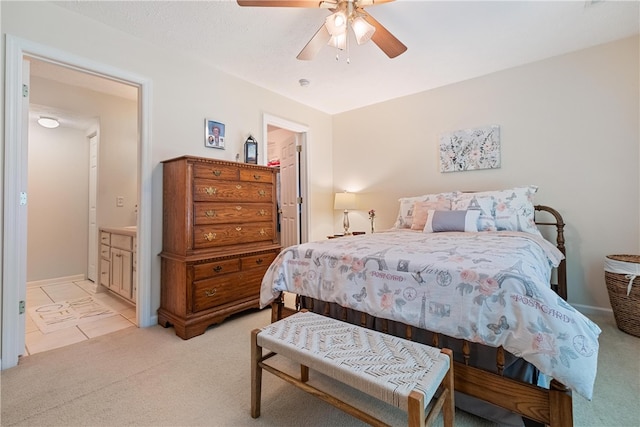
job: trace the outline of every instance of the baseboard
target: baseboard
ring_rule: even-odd
[[[594,315],[599,316],[608,315],[613,316],[613,310],[604,308],[578,304],[571,304],[573,307],[586,316]]]
[[[27,282],[27,288],[38,287],[55,284],[59,284],[71,282],[76,281],[87,280],[85,274],[77,274],[77,275],[48,279],[35,281]]]

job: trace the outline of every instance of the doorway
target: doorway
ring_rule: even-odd
[[[138,230],[137,307],[136,320],[139,327],[150,326],[158,320],[151,314],[150,297],[151,241],[151,164],[149,130],[149,118],[151,83],[146,78],[102,64],[6,34],[6,45],[5,139],[4,180],[4,229],[2,319],[2,370],[17,365],[19,356],[24,352],[24,327],[26,314],[24,308],[26,289],[26,231],[28,194],[27,189],[27,133],[26,126],[28,115],[24,109],[24,99],[28,93],[29,74],[25,74],[24,58],[31,57],[43,61],[137,87],[139,96],[138,111],[139,140],[138,149]]]
[[[99,259],[117,257],[101,250],[98,227],[136,226],[135,207],[137,202],[138,174],[138,88],[32,58],[28,58],[30,72],[29,83],[27,244],[25,356],[78,342],[135,325],[135,305],[122,299],[98,284],[101,274],[105,282],[115,276],[106,268],[98,269]],[[69,317],[66,309],[55,315],[56,307],[76,306],[81,302],[85,310],[108,310],[109,316],[97,316],[93,322],[63,321]],[[50,129],[38,123],[43,116],[53,119],[59,125]],[[116,195],[123,198],[122,206],[116,208]]]
[[[276,164],[280,167],[278,199],[278,224],[280,235],[280,243],[283,248],[308,241],[308,216],[306,198],[307,194],[306,167],[306,144],[308,137],[308,127],[273,116],[265,115],[264,120],[264,133],[266,137],[265,160],[267,164]]]

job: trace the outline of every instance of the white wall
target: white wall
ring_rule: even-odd
[[[87,272],[88,187],[88,160],[89,150],[84,131],[76,129],[61,127],[54,129],[45,129],[32,120],[29,126],[29,161],[28,192],[29,196],[28,227],[27,281],[31,281],[76,275]]]
[[[99,136],[100,144],[98,157],[99,167],[97,199],[97,226],[125,226],[136,225],[135,206],[137,202],[138,184],[137,170],[138,160],[138,110],[137,101],[114,96],[37,77],[31,77],[30,102],[77,114],[82,117],[94,118],[99,125]],[[116,196],[124,197],[124,206],[116,207]],[[57,156],[56,161],[65,163],[65,157]],[[82,166],[88,168],[88,153]]]
[[[540,186],[535,202],[555,207],[565,218],[568,258],[568,300],[576,305],[604,308],[610,308],[604,280],[603,259],[609,253],[640,253],[639,118],[639,43],[636,37],[576,52],[433,90],[337,115],[334,119],[333,165],[335,189],[364,192],[362,210],[350,215],[353,230],[368,230],[367,209],[377,210],[376,227],[380,229],[392,227],[397,211],[399,197],[453,190],[489,190],[529,184]],[[441,133],[491,124],[501,125],[502,165],[501,169],[448,173],[440,173],[438,163],[438,138]],[[334,216],[334,229],[339,230],[340,214]]]
[[[310,238],[315,239],[324,237],[332,231],[332,154],[331,137],[332,121],[330,116],[238,79],[183,56],[179,51],[170,52],[47,2],[1,2],[1,29],[6,33],[150,79],[152,88],[151,109],[150,149],[153,166],[152,187],[152,206],[146,208],[152,211],[151,238],[152,253],[151,292],[151,312],[155,313],[160,301],[160,261],[157,255],[162,249],[162,170],[161,161],[186,154],[231,160],[235,159],[236,153],[243,154],[243,144],[250,132],[262,143],[267,136],[262,134],[264,113],[308,126],[307,156],[309,160],[309,206]],[[204,146],[204,118],[223,122],[226,127],[226,150],[209,149]],[[0,69],[4,72],[4,53]],[[4,133],[4,122],[0,131]]]

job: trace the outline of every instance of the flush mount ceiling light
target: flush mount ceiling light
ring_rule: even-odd
[[[44,116],[40,116],[38,120],[37,119],[38,124],[46,128],[53,129],[53,128],[57,128],[59,126],[59,122],[57,119],[49,117]]]
[[[326,18],[324,23],[298,55],[296,59],[305,60],[312,60],[324,46],[329,45],[338,49],[347,51],[347,63],[349,55],[349,28],[352,29],[356,42],[360,45],[372,40],[389,58],[395,58],[406,51],[407,47],[394,36],[383,26],[365,11],[364,7],[391,2],[395,0],[237,0],[239,6],[324,8],[328,9],[333,13]]]

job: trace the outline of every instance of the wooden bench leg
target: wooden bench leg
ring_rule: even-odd
[[[450,363],[450,367],[443,381],[444,390],[443,391],[446,395],[446,396],[443,408],[443,419],[445,427],[453,427],[454,425],[455,408],[454,391],[454,363],[452,350],[446,348],[441,350],[441,352],[447,354],[449,357]]]
[[[410,393],[408,400],[408,427],[425,427],[425,409],[424,394],[415,390]]]
[[[251,418],[258,418],[260,415],[261,394],[262,374],[262,368],[259,366],[262,358],[262,347],[258,346],[257,341],[257,336],[260,331],[259,329],[254,329],[251,334],[251,413]]]

